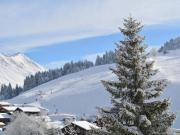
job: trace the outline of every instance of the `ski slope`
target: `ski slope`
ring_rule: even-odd
[[[57,112],[62,113],[66,113],[75,114],[79,116],[83,116],[84,114],[89,115],[95,114],[97,111],[96,107],[101,107],[105,106],[110,105],[110,96],[104,89],[101,83],[101,80],[112,80],[116,78],[114,77],[108,67],[115,67],[115,65],[106,65],[95,67],[76,73],[65,76],[44,84],[37,87],[14,98],[9,101],[15,103],[26,103],[47,108],[51,113]],[[160,72],[157,76],[157,78],[165,78],[169,80],[169,84],[164,93],[163,92],[163,97],[168,97],[172,100],[171,110],[175,112],[178,118],[180,110],[180,89],[179,91],[180,85],[180,50],[175,50],[177,51],[172,51],[165,55],[161,54],[151,58],[156,61],[155,68],[158,68]],[[180,118],[177,119],[174,125],[176,128],[180,127]]]
[[[84,113],[88,115],[90,114],[94,114],[96,111],[95,107],[109,104],[109,97],[105,90],[103,90],[103,86],[102,86],[100,81],[103,79],[104,80],[108,80],[112,79],[112,76],[110,71],[108,70],[109,66],[114,66],[112,65],[104,65],[106,66],[101,66],[95,67],[76,73],[65,76],[49,82],[39,86],[33,89],[18,96],[11,100],[10,101],[14,103],[32,103],[38,105],[40,105],[48,109],[52,113],[56,111],[57,108],[59,112],[68,113],[73,113],[79,115],[83,115]]]
[[[12,83],[10,84],[14,87],[17,84],[21,86],[22,84],[23,86],[23,82],[26,76],[33,74],[37,73],[36,72],[45,70],[45,69],[35,62],[23,54],[18,53],[18,54],[12,56],[8,56],[1,54],[0,55],[0,85],[3,84],[7,84]]]

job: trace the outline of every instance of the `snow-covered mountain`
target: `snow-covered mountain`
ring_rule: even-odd
[[[101,83],[101,80],[113,80],[115,77],[108,68],[110,67],[114,67],[114,65],[104,65],[102,66],[94,67],[83,71],[65,76],[44,84],[37,87],[10,100],[10,102],[15,103],[27,103],[36,105],[44,107],[48,109],[52,113],[57,111],[64,113],[71,113],[79,115],[83,115],[84,113],[87,115],[95,114],[97,110],[96,107],[102,106],[106,106],[110,104],[110,96],[104,89]],[[150,58],[156,60],[155,68],[159,68],[160,72],[157,76],[159,78],[167,78],[170,82],[163,96],[171,98],[172,104],[171,109],[178,114],[180,111],[180,97],[179,99],[180,93],[180,53],[180,49],[175,51],[171,51],[165,55],[158,54],[156,57]],[[178,117],[173,127],[180,127],[180,120]]]
[[[23,54],[19,53],[16,54],[11,56],[7,56],[2,54],[0,54],[0,84],[8,84],[10,82],[13,86],[17,85],[15,84],[22,85],[24,80],[27,75],[34,74],[39,71],[41,71],[45,70],[44,68],[29,58]]]

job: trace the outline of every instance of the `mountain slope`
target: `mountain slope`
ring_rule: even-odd
[[[96,109],[97,106],[106,106],[110,104],[110,97],[108,93],[104,89],[101,83],[101,80],[113,80],[115,77],[108,68],[110,67],[114,67],[114,65],[104,65],[102,66],[94,67],[83,71],[62,77],[47,83],[39,86],[10,100],[10,102],[15,103],[28,103],[44,107],[48,109],[52,113],[54,112],[71,113],[83,116],[84,113],[88,115],[95,114],[97,110]],[[180,109],[179,103],[179,99],[180,91],[178,88],[180,87],[180,50],[175,51],[171,51],[166,55],[159,55],[153,58],[156,62],[155,64],[155,68],[158,68],[161,72],[155,77],[160,78],[166,78],[169,80],[169,84],[163,96],[171,98],[172,104],[171,109],[178,114]],[[180,119],[177,119],[174,126],[176,127],[180,126]]]
[[[157,51],[166,53],[170,50],[173,50],[180,49],[180,37],[176,37],[178,38],[171,39],[164,44],[164,45]]]
[[[6,56],[2,54],[0,54],[0,84],[8,84],[10,82],[13,86],[17,85],[15,84],[22,85],[24,80],[27,75],[34,74],[39,71],[43,71],[45,69],[38,64],[23,54],[18,53],[18,54],[11,56]]]

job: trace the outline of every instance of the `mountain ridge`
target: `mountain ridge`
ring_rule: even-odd
[[[20,85],[21,87],[23,84],[23,82],[26,76],[33,74],[37,73],[35,72],[43,71],[46,69],[44,68],[40,65],[25,55],[21,53],[17,53],[13,55],[5,55],[1,53],[0,56],[0,85],[5,84],[11,83],[11,84],[14,88],[16,84]]]

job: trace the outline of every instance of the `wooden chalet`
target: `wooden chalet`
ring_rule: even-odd
[[[30,106],[24,107],[26,106],[13,105],[7,102],[1,101],[0,102],[0,128],[2,128],[10,122],[11,122],[11,121],[14,116],[13,114],[17,112],[20,113],[18,112],[22,112],[28,115],[36,115],[36,116],[40,115],[41,110],[38,108]]]
[[[0,113],[0,122],[1,122],[5,124],[9,123],[11,120],[12,116],[10,114],[4,113]]]
[[[18,108],[15,106],[3,106],[5,107],[0,107],[0,113],[6,113],[11,114]]]
[[[13,112],[18,112],[18,113],[22,112],[28,115],[38,115],[36,116],[40,115],[41,110],[39,108],[35,107],[19,107]]]
[[[0,101],[0,128],[2,128],[11,121],[13,111],[17,108],[13,106],[10,104],[10,103],[2,101]]]
[[[0,122],[0,128],[3,128],[6,124],[2,122]]]
[[[75,130],[78,134],[79,135],[89,135],[92,129],[98,129],[99,127],[94,124],[91,123],[86,121],[73,121],[72,123],[68,125],[63,128],[62,127],[62,132],[66,135],[70,135],[68,132],[69,129],[71,129]]]

